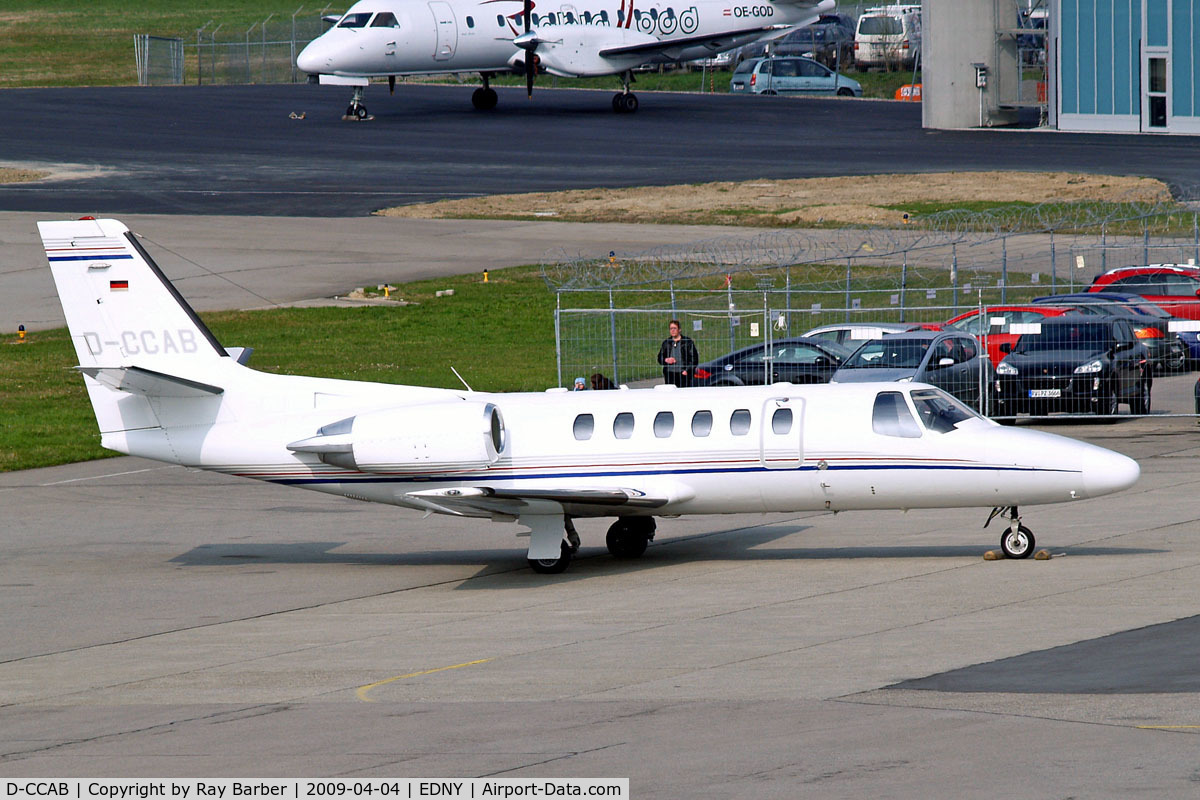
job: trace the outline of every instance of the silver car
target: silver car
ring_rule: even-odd
[[[845,361],[832,377],[831,383],[886,381],[927,383],[938,387],[978,409],[982,395],[992,386],[995,377],[989,360],[981,356],[981,348],[973,336],[957,332],[912,331],[868,340]]]

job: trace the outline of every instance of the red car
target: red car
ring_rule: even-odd
[[[978,309],[972,310],[953,318],[945,323],[945,327],[975,335],[985,347],[993,365],[1000,363],[1006,354],[1001,351],[1001,344],[1014,345],[1020,334],[1010,332],[1011,325],[1039,323],[1046,317],[1058,316],[1072,312],[1081,313],[1076,307],[1007,305],[1003,306],[984,306],[982,318]]]
[[[1200,267],[1170,264],[1156,264],[1141,266],[1131,266],[1112,269],[1095,278],[1088,292],[1112,292],[1138,295],[1160,306],[1173,316],[1200,320]]]

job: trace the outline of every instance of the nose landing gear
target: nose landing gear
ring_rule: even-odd
[[[984,525],[985,529],[995,517],[1008,516],[1009,524],[1001,536],[1000,547],[1006,558],[1017,559],[1028,558],[1035,550],[1035,539],[1031,530],[1020,523],[1019,511],[1016,506],[1010,507],[997,507],[993,509]]]
[[[344,121],[367,121],[372,120],[375,118],[368,114],[366,107],[362,104],[362,100],[365,89],[361,86],[355,86],[351,101],[343,118]]]

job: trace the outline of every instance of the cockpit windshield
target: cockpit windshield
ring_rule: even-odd
[[[970,419],[982,419],[977,413],[947,393],[936,389],[913,390],[910,394],[921,421],[928,430],[940,433],[953,432],[961,422]]]
[[[373,28],[379,28],[383,27],[390,28],[399,28],[400,26],[395,14],[391,12],[379,12],[369,25]]]
[[[337,27],[342,28],[362,28],[366,26],[372,15],[372,12],[357,12],[355,13],[347,13],[339,22]]]

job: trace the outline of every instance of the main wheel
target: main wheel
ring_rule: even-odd
[[[357,117],[360,120],[364,120],[367,118],[368,114],[367,110],[365,106],[359,105],[353,109],[353,115]]]
[[[479,88],[474,91],[472,95],[472,104],[476,110],[490,110],[496,107],[498,100],[498,96],[495,90],[490,88]]]
[[[1031,555],[1035,546],[1035,539],[1030,529],[1022,525],[1015,532],[1010,528],[1005,530],[1001,537],[1001,549],[1007,558],[1016,559],[1024,559]]]
[[[637,558],[644,554],[650,541],[653,537],[653,519],[648,526],[638,520],[621,518],[610,527],[606,536],[606,544],[609,551],[613,556],[619,559],[630,559]]]
[[[533,571],[542,574],[558,574],[564,572],[571,561],[572,551],[568,543],[564,541],[561,546],[561,554],[559,558],[555,559],[527,559],[530,567]]]
[[[1145,415],[1150,413],[1151,405],[1151,383],[1149,378],[1140,382],[1135,396],[1130,405],[1131,413],[1138,415]]]

